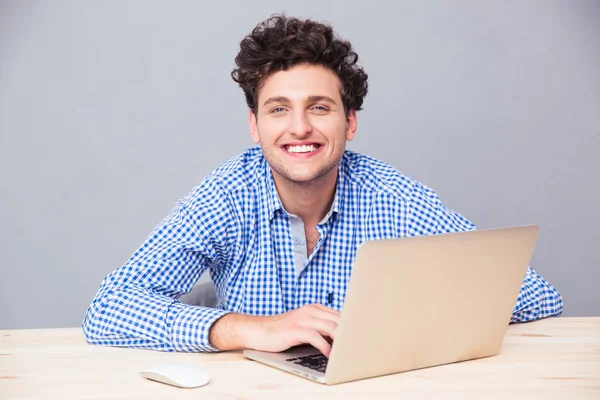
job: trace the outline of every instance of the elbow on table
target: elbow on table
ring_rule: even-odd
[[[89,306],[86,312],[82,325],[83,334],[85,339],[87,343],[92,344],[103,344],[103,341],[107,339],[107,336],[103,333],[106,329],[101,326],[98,321],[103,313],[102,307],[100,302],[95,299],[93,303]]]
[[[131,321],[132,308],[119,308],[119,297],[124,293],[121,288],[101,294],[98,294],[87,310],[82,325],[84,338],[88,344],[122,347],[138,348],[165,351],[174,351],[175,349],[165,332],[156,329],[156,325],[150,326],[142,324],[136,321]],[[148,317],[142,315],[138,318],[142,321]]]
[[[554,313],[551,316],[557,317],[562,315],[563,309],[563,299],[559,292],[555,289],[554,301],[555,307]]]
[[[120,312],[115,309],[114,304],[115,291],[110,291],[98,293],[86,311],[82,325],[84,337],[87,343],[114,346],[122,346],[126,345],[124,342],[132,339],[131,335],[124,329],[123,325],[119,323],[123,316]]]
[[[563,308],[563,300],[561,295],[555,288],[550,286],[543,296],[536,302],[525,307],[521,302],[517,304],[513,312],[510,323],[515,323],[530,322],[546,318],[562,316]]]
[[[553,317],[557,317],[562,315],[563,309],[563,299],[561,295],[556,288],[549,283],[547,283],[547,287],[544,293],[540,306],[539,318]]]

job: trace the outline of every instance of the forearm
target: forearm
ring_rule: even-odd
[[[218,350],[209,344],[208,335],[210,328],[214,321],[225,315],[225,311],[208,308],[187,305],[169,297],[144,289],[130,288],[116,288],[112,290],[98,293],[87,312],[83,324],[84,335],[88,343],[113,346],[141,348],[165,351],[215,351]]]
[[[262,317],[239,314],[228,314],[216,320],[210,329],[209,336],[209,343],[214,347],[220,350],[236,350],[250,347],[248,344],[252,342],[251,338],[255,333],[260,325],[260,321]]]
[[[145,241],[124,265],[106,276],[86,314],[83,324],[84,335],[89,343],[117,346],[144,348],[167,351],[217,351],[209,342],[209,330],[213,323],[228,312],[221,310],[184,304],[177,300],[181,295],[188,293],[209,266],[221,265],[217,254],[227,255],[230,251],[225,247],[226,237],[219,234],[223,226],[222,220],[214,220],[214,216],[226,213],[226,208],[216,209],[226,203],[214,203],[201,193],[192,192],[189,196],[179,201],[166,219],[156,226]],[[205,221],[211,228],[204,226]]]

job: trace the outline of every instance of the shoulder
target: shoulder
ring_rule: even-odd
[[[476,228],[473,224],[459,214],[445,207],[435,191],[423,184],[404,175],[391,166],[373,158],[356,153],[348,152],[344,155],[348,179],[352,182],[349,186],[351,191],[366,193],[376,199],[374,205],[389,209],[390,205],[405,205],[409,220],[409,234],[414,235],[471,230]]]
[[[405,175],[390,165],[375,158],[351,151],[346,151],[344,155],[344,161],[346,173],[351,185],[355,186],[359,186],[364,190],[371,191],[381,195],[386,195],[406,202],[410,202],[421,199],[436,202],[437,196],[434,191],[421,183]]]
[[[228,160],[222,164],[206,177],[203,183],[216,183],[223,191],[227,192],[234,191],[240,187],[250,186],[255,183],[260,177],[264,175],[266,163],[262,151],[259,147],[253,147]]]
[[[210,208],[215,209],[226,207],[229,205],[229,200],[233,194],[248,187],[258,184],[265,179],[259,179],[265,175],[265,160],[260,148],[253,147],[234,157],[226,161],[204,178],[200,184],[193,188],[189,194],[180,200],[181,204],[193,210]]]

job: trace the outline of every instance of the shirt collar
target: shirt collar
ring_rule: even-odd
[[[268,202],[267,202],[269,214],[269,219],[272,220],[274,216],[275,211],[283,208],[277,191],[275,185],[270,165],[266,162],[265,158],[265,179],[267,184],[266,188],[267,192],[267,196]]]

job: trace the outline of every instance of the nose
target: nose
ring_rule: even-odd
[[[304,137],[312,132],[312,126],[308,117],[304,112],[295,112],[291,117],[290,123],[288,128],[289,134],[299,137]]]

